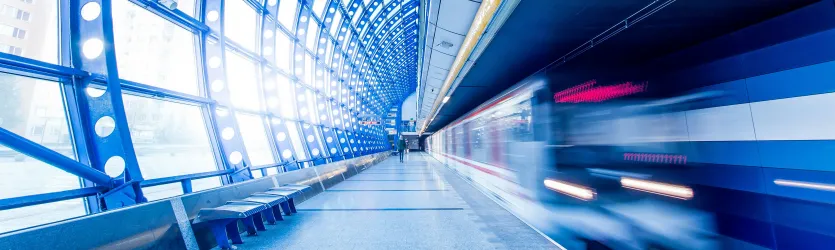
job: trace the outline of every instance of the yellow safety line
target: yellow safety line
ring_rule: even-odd
[[[429,120],[425,120],[421,133],[422,134],[436,115],[435,113],[440,106],[444,97],[446,97],[447,93],[463,67],[464,64],[469,57],[477,43],[481,38],[487,26],[491,20],[502,0],[483,0],[477,12],[469,30],[463,42],[453,63],[451,72],[449,72],[438,96],[435,100],[430,115]]]

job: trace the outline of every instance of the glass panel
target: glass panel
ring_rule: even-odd
[[[6,0],[0,9],[4,15],[0,22],[0,52],[24,57],[42,61],[54,64],[58,63],[58,19],[58,1],[41,0],[34,4],[29,4],[19,1]]]
[[[318,127],[314,126],[313,129],[316,141],[316,143],[322,154],[318,157],[328,157],[327,150],[321,150],[327,148],[323,143],[323,141],[321,135],[321,129]],[[314,155],[315,158],[318,155]]]
[[[326,69],[322,66],[321,65],[317,65],[316,74],[316,86],[317,90],[321,91],[319,95],[327,95],[327,85],[325,84],[328,80],[330,74],[325,74]]]
[[[349,12],[348,14],[352,14],[352,21],[353,25],[356,26],[358,21],[359,20],[363,10],[363,7],[361,6],[358,8],[357,9],[355,13],[353,13],[353,14]]]
[[[313,51],[315,51],[316,47],[317,42],[318,43],[317,39],[319,34],[319,24],[313,20],[311,18],[308,22],[307,34],[306,45],[307,48]]]
[[[308,116],[303,118],[307,118],[309,122],[313,124],[317,124],[319,123],[316,110],[316,97],[312,90],[306,89],[305,88],[306,103],[303,104],[301,100],[298,104],[302,105],[306,104],[306,108],[301,108],[307,110],[306,111],[305,113],[309,115]],[[301,113],[301,109],[300,110],[300,115],[304,116],[305,114]]]
[[[113,4],[114,39],[115,43],[117,63],[120,77],[124,79],[193,95],[200,95],[200,90],[198,80],[197,65],[194,40],[194,34],[144,9],[125,0],[115,0]]]
[[[254,179],[260,178],[264,176],[262,175],[260,170],[255,170],[251,171],[251,173]]]
[[[273,156],[272,151],[268,138],[265,128],[265,122],[260,116],[238,113],[236,115],[241,135],[248,155],[253,166],[257,166],[275,163]]]
[[[328,41],[327,43],[327,47],[324,53],[325,57],[325,61],[324,63],[325,65],[329,65],[332,60],[333,51],[334,45],[332,41]]]
[[[333,37],[336,37],[340,28],[341,28],[342,24],[341,22],[342,16],[341,12],[337,11],[334,15],[333,20],[330,26],[330,32]]]
[[[211,178],[206,178],[194,180],[192,180],[192,192],[196,192],[213,188],[221,186],[222,184],[220,177],[209,177]]]
[[[269,175],[273,175],[278,174],[278,169],[276,168],[268,168],[267,170],[267,174]]]
[[[373,7],[369,8],[369,11],[373,11],[369,20],[376,20],[377,17],[382,9],[383,8],[377,8],[376,5]],[[367,26],[371,26],[369,25],[366,26],[367,29]]]
[[[260,110],[260,101],[261,95],[258,88],[257,77],[257,66],[254,62],[234,52],[227,51],[226,55],[227,65],[227,80],[229,88],[231,102],[235,107],[254,111]]]
[[[332,126],[329,117],[327,110],[328,112],[328,107],[329,101],[328,101],[320,96],[317,95],[317,110],[319,117],[320,124],[322,124],[326,126]]]
[[[180,183],[172,183],[168,184],[150,187],[144,187],[142,188],[144,196],[150,201],[158,200],[177,196],[183,194],[182,187]]]
[[[332,120],[335,128],[344,128],[342,122],[342,113],[341,109],[337,106],[332,106],[331,115],[332,113]]]
[[[124,94],[123,99],[131,136],[141,171],[145,179],[150,179],[214,171],[218,170],[202,112],[201,107],[148,98]],[[154,187],[142,188],[148,193],[154,193],[149,198],[160,199],[182,194],[181,186],[175,183],[175,185],[165,185]],[[200,190],[222,185],[219,177],[212,177],[193,183],[193,190]]]
[[[74,159],[75,155],[69,131],[61,89],[61,84],[53,82],[13,75],[0,72],[0,127],[10,131],[42,145],[66,156]],[[63,189],[57,190],[46,190],[43,192],[59,191]],[[0,188],[0,193],[8,190]],[[6,184],[0,181],[0,185]],[[4,148],[1,144],[0,148]]]
[[[328,1],[329,0],[314,0],[312,8],[315,13],[318,17],[322,18],[323,16],[322,14],[325,8],[325,6]]]
[[[246,49],[250,51],[255,51],[256,38],[258,18],[257,12],[242,0],[228,0],[230,1],[225,1],[226,5],[224,21],[224,28],[225,36],[244,47]]]
[[[61,92],[61,85],[57,83],[0,73],[0,127],[64,155],[74,159],[75,155],[70,135]],[[0,199],[54,192],[80,188],[79,178],[62,170],[0,145]],[[55,221],[85,214],[84,205],[82,199],[78,199],[0,211],[0,233]]]
[[[75,199],[56,202],[36,205],[0,211],[0,233],[21,229],[71,218],[86,215],[85,204],[83,198]],[[44,176],[37,176],[41,179],[44,179]]]
[[[278,17],[279,23],[289,30],[293,32],[296,18],[297,12],[298,1],[294,0],[284,0],[280,2],[278,13]]]
[[[195,4],[196,6],[196,0],[177,0],[177,9],[181,11],[190,16],[194,17],[197,10]]]
[[[289,73],[291,70],[290,63],[292,59],[293,55],[292,48],[293,50],[293,42],[284,32],[276,31],[277,34],[276,39],[276,44],[275,44],[277,52],[276,55],[277,67]]]
[[[306,152],[305,154],[305,149],[300,138],[298,123],[294,122],[289,122],[285,122],[287,127],[288,131],[295,154],[297,160],[303,160],[308,159]]]
[[[314,77],[313,79],[314,73],[314,67],[315,63],[316,63],[314,58],[308,55],[306,55],[305,66],[305,77],[303,81],[303,83],[307,85],[312,87],[314,82]]]
[[[282,75],[276,75],[276,82],[277,88],[280,104],[280,113],[282,117],[290,119],[297,119],[295,113],[295,103],[294,84],[289,82],[291,81]]]

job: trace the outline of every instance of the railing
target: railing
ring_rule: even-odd
[[[80,198],[97,196],[109,190],[109,187],[103,185],[62,191],[17,197],[0,199],[0,210],[3,210]],[[41,152],[50,152],[45,159],[54,160],[47,163],[69,166],[64,168],[71,172],[76,172],[81,177],[101,184],[105,183],[110,185],[110,178],[102,173],[78,162],[65,157],[59,153],[51,150],[46,149],[41,145],[31,143],[15,146],[20,147],[39,148]],[[140,183],[140,187],[150,187],[180,182],[183,193],[193,193],[192,182],[194,180],[234,174],[236,171],[231,169],[181,175],[145,180]],[[279,173],[284,172],[288,172],[286,166],[295,164],[299,170],[305,162],[312,164],[317,161],[324,160],[326,164],[330,162],[334,156],[329,156],[323,157],[319,157],[251,167],[246,167],[237,171],[244,171],[248,169],[251,171],[261,170],[263,177],[267,175],[265,169],[275,167],[280,169]],[[0,152],[15,150],[3,147]],[[10,133],[4,133],[5,136],[17,136]],[[377,153],[375,149],[368,153]],[[14,154],[21,154],[18,151]]]
[[[207,178],[226,175],[230,174],[234,172],[234,170],[230,169],[227,170],[221,170],[209,172],[190,174],[174,176],[160,178],[142,181],[140,184],[141,187],[149,187],[167,184],[176,183],[178,182],[181,183],[183,193],[192,193],[192,180]]]
[[[48,203],[72,199],[94,196],[98,195],[98,194],[107,190],[107,188],[102,186],[96,186],[70,190],[55,192],[32,195],[4,199],[0,199],[0,210],[4,210],[18,208],[28,206]]]

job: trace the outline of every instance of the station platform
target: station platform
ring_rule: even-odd
[[[237,249],[559,249],[557,246],[425,153],[409,153],[405,163],[399,163],[399,157],[391,157],[342,182],[298,205],[298,213],[285,217],[286,221],[272,227],[276,230],[268,230],[256,236],[245,238],[245,244],[237,245]]]

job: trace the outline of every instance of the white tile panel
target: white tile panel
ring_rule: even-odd
[[[601,142],[605,143],[620,144],[626,144],[652,142],[669,142],[688,141],[688,136],[686,126],[687,123],[684,112],[673,112],[671,113],[666,113],[636,116],[631,116],[616,119],[607,126],[601,127],[598,135]]]
[[[454,57],[453,57],[436,51],[432,53],[430,61],[430,65],[440,68],[445,69],[449,69],[454,61]]]
[[[756,140],[753,123],[751,117],[751,113],[749,103],[741,104],[686,111],[687,127],[691,141],[751,141]]]
[[[435,67],[429,67],[427,74],[428,78],[425,80],[429,81],[432,80],[437,81],[441,81],[436,79],[444,79],[447,77],[449,70],[444,69]]]
[[[431,23],[427,25],[427,29],[426,32],[427,32],[426,36],[427,42],[427,46],[428,46],[432,43],[428,41],[432,41],[434,39],[436,31],[437,30],[435,25]]]
[[[429,19],[427,20],[431,23],[437,23],[437,21],[439,14],[438,15],[441,0],[431,0],[429,7],[429,11],[428,13]]]
[[[835,93],[822,94],[750,103],[757,136],[758,140],[835,140]]]
[[[470,27],[476,13],[480,5],[480,3],[469,1],[471,0],[442,0],[438,16],[437,25],[449,31],[463,35],[466,35]]]
[[[458,52],[463,41],[465,37],[442,29],[437,29],[435,38],[432,44],[433,49],[444,53],[450,55],[457,56]]]

